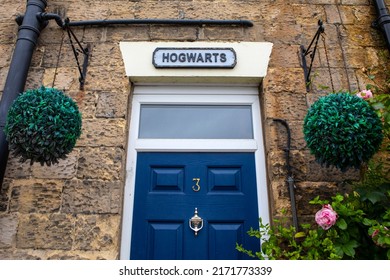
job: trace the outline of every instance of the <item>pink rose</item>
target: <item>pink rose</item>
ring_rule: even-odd
[[[356,96],[357,96],[364,99],[368,99],[373,97],[373,92],[372,94],[371,90],[362,90],[362,91],[356,94]]]
[[[331,205],[327,204],[328,205],[324,205],[322,209],[318,211],[315,215],[315,220],[319,226],[320,226],[325,230],[327,230],[336,223],[337,217],[337,213],[332,209]]]

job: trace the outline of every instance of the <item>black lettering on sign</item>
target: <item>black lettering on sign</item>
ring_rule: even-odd
[[[203,57],[201,53],[200,54],[199,52],[198,57],[196,62],[204,62],[204,61]]]
[[[153,54],[153,65],[157,68],[227,68],[231,69],[235,67],[237,59],[234,49],[230,48],[156,48]]]

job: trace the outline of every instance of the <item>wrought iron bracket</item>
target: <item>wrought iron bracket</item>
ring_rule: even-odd
[[[86,77],[89,60],[90,53],[91,51],[91,47],[88,43],[86,47],[83,47],[78,39],[74,33],[71,29],[69,25],[70,21],[68,17],[65,21],[64,27],[63,27],[67,32],[72,49],[78,68],[79,73],[80,75],[79,80],[80,86],[80,90],[84,90],[85,81]],[[79,59],[79,54],[83,54],[83,64],[81,67]],[[76,44],[78,48],[75,46]]]
[[[300,53],[302,61],[302,65],[304,72],[306,87],[307,91],[311,90],[310,89],[310,84],[311,82],[310,77],[313,63],[317,49],[319,39],[322,33],[324,33],[324,28],[323,23],[320,19],[318,22],[319,27],[318,27],[317,31],[307,49],[302,44],[300,47]],[[309,56],[311,60],[310,59],[310,64],[309,68],[307,65],[308,65],[306,58],[308,56]],[[313,45],[313,49],[311,51],[311,49]]]
[[[64,22],[61,17],[57,14],[47,13],[42,12],[37,14],[38,20],[42,22],[47,24],[48,20],[55,20],[58,26],[67,32],[72,49],[77,65],[80,76],[79,79],[80,86],[80,90],[83,90],[85,82],[87,71],[89,61],[89,57],[91,52],[91,47],[88,43],[86,47],[83,47],[78,39],[70,27],[70,21],[68,17]],[[24,16],[18,16],[16,20],[18,24],[22,22]],[[82,67],[79,60],[79,54],[83,54],[83,62]]]

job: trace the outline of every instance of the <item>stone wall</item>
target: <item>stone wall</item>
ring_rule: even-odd
[[[302,220],[314,212],[306,203],[317,194],[329,196],[341,188],[345,179],[357,180],[360,176],[356,170],[343,173],[336,170],[319,166],[306,148],[302,130],[303,119],[309,106],[319,97],[331,91],[363,89],[367,81],[363,68],[381,69],[388,53],[380,32],[369,27],[376,16],[374,6],[367,0],[191,0],[184,1],[158,0],[118,0],[48,1],[47,11],[57,13],[74,21],[91,19],[146,18],[199,19],[247,19],[254,22],[254,27],[180,26],[142,25],[132,26],[74,27],[74,32],[84,45],[90,44],[92,51],[84,90],[79,90],[78,71],[66,33],[52,22],[42,31],[29,73],[26,88],[35,88],[43,84],[63,90],[76,101],[83,115],[83,133],[74,151],[57,165],[49,167],[26,163],[22,164],[10,155],[4,183],[0,189],[0,259],[115,259],[119,257],[122,204],[125,175],[126,150],[131,94],[131,86],[125,74],[119,47],[119,41],[268,41],[274,44],[268,73],[262,85],[261,99],[263,111],[269,186],[272,218],[282,215],[282,210],[290,208],[286,179],[285,156],[286,132],[283,126],[272,121],[274,117],[288,120],[292,134],[291,160],[296,187],[298,212]],[[24,12],[26,0],[3,0],[0,12],[0,96],[3,89],[17,34],[17,25],[14,20],[15,16]],[[317,29],[318,19],[324,21],[325,33],[320,40],[312,77],[311,91],[307,93],[299,53],[300,45],[308,46]]]

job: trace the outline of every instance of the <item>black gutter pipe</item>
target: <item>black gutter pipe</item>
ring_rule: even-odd
[[[291,138],[291,131],[288,124],[285,120],[281,119],[273,119],[273,121],[281,123],[286,129],[287,133],[287,144],[285,150],[284,148],[286,160],[287,176],[288,189],[289,191],[291,207],[292,214],[293,226],[294,226],[296,231],[300,230],[299,229],[298,219],[297,212],[295,197],[295,187],[294,180],[290,163]]]
[[[71,21],[66,24],[69,26],[96,26],[119,25],[140,25],[144,24],[167,25],[200,25],[198,26],[205,25],[234,25],[248,27],[252,27],[253,23],[248,20],[211,20],[213,19],[208,20],[202,19],[204,20],[186,19],[116,19],[112,20],[95,20],[77,21],[73,22]]]
[[[386,41],[387,47],[390,53],[390,16],[389,14],[385,3],[384,0],[374,0],[374,2],[376,9],[378,17],[376,21],[373,23],[373,27],[376,28],[380,29],[383,33]]]
[[[24,89],[33,54],[35,48],[41,31],[47,24],[47,23],[38,19],[37,14],[43,12],[47,6],[47,0],[28,0],[26,6],[26,11],[18,31],[18,35],[15,48],[13,54],[0,104],[0,186],[2,185],[7,164],[9,152],[4,129],[8,111],[13,102]]]

